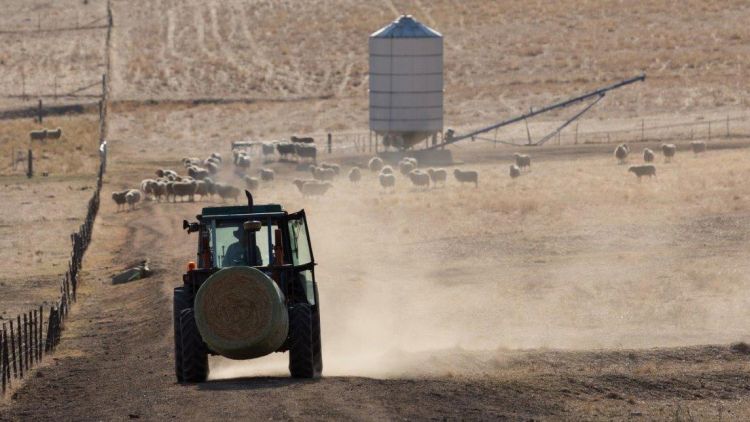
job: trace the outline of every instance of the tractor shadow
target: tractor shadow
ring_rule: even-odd
[[[197,386],[199,390],[214,391],[238,391],[282,388],[294,385],[305,384],[313,384],[319,382],[321,379],[297,379],[286,377],[243,377],[241,378],[211,380],[201,383]]]

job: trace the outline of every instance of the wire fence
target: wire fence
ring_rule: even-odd
[[[59,343],[71,306],[77,299],[80,272],[84,255],[91,241],[93,227],[100,205],[100,194],[107,162],[108,104],[108,77],[104,75],[99,104],[99,153],[100,163],[98,168],[96,188],[88,202],[87,213],[84,221],[76,232],[71,234],[71,254],[68,264],[68,269],[60,281],[60,295],[53,305],[46,308],[42,305],[38,308],[22,314],[2,325],[0,333],[0,385],[3,395],[11,389],[12,385],[27,376],[32,369],[41,362],[46,355],[54,352]]]

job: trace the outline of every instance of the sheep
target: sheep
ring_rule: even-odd
[[[31,140],[42,140],[46,139],[47,135],[47,131],[44,129],[40,130],[34,130],[29,132],[29,135]]]
[[[183,157],[181,161],[184,167],[188,168],[192,166],[196,166],[202,163],[202,162],[203,161],[196,157]]]
[[[664,162],[667,163],[671,162],[676,152],[676,145],[672,144],[662,144],[662,150],[664,157]]]
[[[217,152],[212,152],[209,159],[214,158],[212,159],[218,160],[219,163],[223,162],[221,154]]]
[[[260,182],[259,184],[259,179],[254,177],[248,176],[247,175],[243,177],[244,181],[247,189],[251,191],[257,190],[259,188]]]
[[[378,176],[380,184],[384,190],[387,190],[387,188],[392,188],[395,192],[395,177],[396,176],[391,173],[382,173]]]
[[[361,179],[361,172],[359,168],[355,167],[351,168],[348,174],[348,177],[351,183],[358,183]]]
[[[294,147],[294,152],[301,158],[311,158],[313,163],[317,162],[316,161],[317,155],[317,147],[313,144],[292,144]]]
[[[290,140],[291,140],[292,143],[303,143],[310,144],[314,143],[314,138],[310,137],[301,137],[291,136]]]
[[[127,203],[126,196],[129,193],[130,189],[122,191],[116,192],[112,192],[112,198],[115,203],[116,203],[117,207],[117,211],[120,211],[125,204]]]
[[[261,180],[265,182],[269,182],[274,180],[275,176],[275,172],[271,169],[263,168],[259,170],[259,175]]]
[[[130,209],[133,210],[136,208],[136,204],[141,201],[141,193],[139,190],[135,189],[131,189],[126,193],[125,198],[127,203]]]
[[[218,173],[219,169],[218,165],[214,162],[210,161],[205,164],[206,168],[211,175],[215,175]]]
[[[431,168],[426,171],[432,182],[435,186],[440,182],[445,186],[447,178],[447,171],[444,169],[433,169]]]
[[[321,196],[325,194],[333,185],[329,182],[322,182],[314,180],[310,181],[295,179],[293,183],[298,189],[304,197],[315,196]]]
[[[197,182],[194,180],[190,180],[188,181],[178,181],[172,182],[172,189],[175,202],[178,195],[181,199],[187,195],[189,201],[192,202],[194,201],[194,196],[196,192],[197,188]]]
[[[400,172],[404,175],[408,175],[411,171],[415,170],[417,166],[412,161],[403,159],[405,160],[401,160],[398,164]]]
[[[281,142],[277,144],[276,143],[276,148],[279,154],[282,158],[286,158],[288,155],[292,155],[295,154],[295,144],[285,142]]]
[[[627,157],[629,153],[629,146],[628,148],[626,144],[621,144],[616,147],[614,154],[617,159],[619,164],[624,164],[626,161]]]
[[[390,165],[386,165],[382,167],[380,171],[381,174],[393,174],[393,170],[391,166]]]
[[[263,142],[261,145],[261,152],[264,157],[267,156],[271,156],[275,154],[276,148],[275,144],[271,142]]]
[[[187,170],[189,176],[197,180],[201,180],[204,179],[209,176],[210,173],[208,169],[203,168],[196,166],[190,166]]]
[[[310,169],[314,179],[320,181],[333,181],[336,175],[334,169],[328,168],[324,168],[315,166],[311,166]]]
[[[327,169],[332,169],[334,170],[336,175],[338,176],[340,173],[340,167],[338,164],[322,163],[318,166]]]
[[[706,142],[702,141],[694,141],[689,143],[693,152],[697,155],[697,154],[706,152],[707,148],[707,146]]]
[[[166,182],[159,180],[157,180],[155,185],[154,185],[152,193],[158,202],[160,202],[162,198],[162,197],[166,196],[167,192],[166,186],[167,186]]]
[[[514,164],[510,166],[509,174],[511,178],[515,179],[521,175],[521,171],[519,167],[515,164]]]
[[[383,160],[379,157],[373,157],[369,160],[368,164],[368,168],[369,168],[371,172],[378,172],[383,168],[384,164]]]
[[[150,199],[149,194],[155,199],[157,199],[156,191],[158,183],[156,180],[150,179],[141,180],[140,189],[145,195],[145,199],[148,200]]]
[[[642,176],[656,177],[656,169],[654,165],[649,164],[645,165],[630,166],[627,172],[631,172],[637,175],[639,182]]]
[[[222,199],[224,201],[229,198],[233,198],[237,203],[238,197],[240,193],[240,189],[228,184],[222,183],[215,183],[216,192]]]
[[[459,169],[454,169],[454,176],[457,181],[461,183],[471,183],[471,182],[475,183],[475,187],[478,187],[478,172],[471,170],[464,171]]]
[[[200,195],[201,202],[206,196],[211,196],[214,192],[214,182],[209,176],[201,180],[196,181],[196,187],[195,194]]]
[[[246,169],[250,168],[251,164],[251,160],[249,156],[248,156],[243,153],[241,153],[238,157],[236,161],[236,166],[242,168],[242,169]]]
[[[521,169],[525,168],[530,169],[531,163],[531,158],[529,155],[516,153],[514,155],[516,165]]]
[[[408,173],[408,178],[409,177],[413,185],[418,187],[429,188],[431,179],[428,173],[423,172],[419,170],[413,170]]]
[[[59,127],[53,130],[46,130],[46,137],[50,139],[60,139],[62,135],[62,129]]]
[[[174,178],[176,178],[178,175],[175,171],[167,169],[157,169],[155,173],[158,177],[165,177],[169,178],[170,176]]]
[[[649,163],[654,161],[655,155],[653,151],[652,150],[648,148],[644,148],[643,152],[643,156],[644,162],[645,162]]]

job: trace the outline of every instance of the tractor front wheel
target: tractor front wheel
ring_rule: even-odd
[[[314,341],[313,322],[314,317],[312,307],[306,303],[298,303],[291,306],[289,312],[290,320],[289,367],[292,378],[315,378],[320,376],[320,371],[316,362],[315,350],[316,346]]]
[[[194,383],[206,381],[209,369],[208,364],[208,353],[207,348],[198,330],[194,316],[194,312],[192,308],[181,310],[180,319],[181,345],[181,353],[182,357],[181,361],[183,382]]]

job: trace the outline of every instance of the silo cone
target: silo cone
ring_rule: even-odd
[[[274,352],[282,345],[288,335],[289,323],[284,296],[274,281],[259,270],[248,267],[230,267],[221,269],[206,280],[196,294],[194,311],[197,327],[205,343],[215,352],[232,359],[249,359],[263,356]]]

